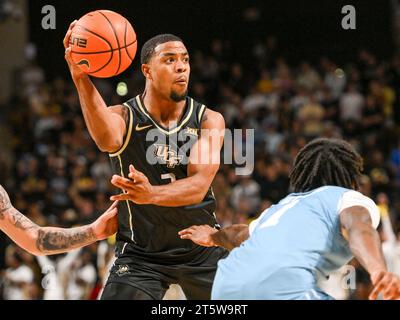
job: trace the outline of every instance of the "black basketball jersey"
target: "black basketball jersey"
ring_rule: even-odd
[[[110,155],[112,166],[115,173],[124,177],[128,176],[130,164],[146,175],[152,185],[160,185],[167,184],[175,180],[187,177],[187,167],[190,148],[198,139],[200,132],[202,118],[206,107],[187,96],[183,115],[177,124],[171,129],[165,128],[156,122],[145,108],[141,96],[139,95],[123,104],[129,109],[129,118],[124,143],[120,150]],[[146,260],[162,262],[176,262],[197,253],[201,248],[190,241],[180,239],[177,232],[192,225],[200,225],[205,224],[215,227],[217,223],[214,211],[216,203],[211,186],[202,202],[198,204],[181,207],[167,207],[152,205],[139,205],[129,201],[120,202],[118,211],[119,229],[117,235],[117,255],[132,255],[139,256]],[[180,196],[185,198],[185,193]]]

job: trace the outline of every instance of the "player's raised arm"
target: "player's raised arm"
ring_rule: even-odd
[[[376,299],[381,292],[384,299],[400,299],[400,279],[395,275],[391,273],[387,270],[379,236],[373,225],[370,213],[364,206],[353,206],[345,209],[340,213],[340,219],[342,227],[342,235],[348,240],[351,251],[364,268],[369,272],[374,288],[369,297],[371,299]]]
[[[204,115],[201,130],[200,139],[192,146],[188,166],[188,178],[180,179],[166,185],[154,186],[150,184],[146,176],[142,173],[130,166],[129,180],[125,178],[115,175],[112,180],[113,185],[126,191],[126,193],[110,197],[113,200],[130,200],[138,204],[153,204],[161,206],[176,207],[196,204],[201,202],[204,198],[219,168],[220,162],[220,152],[223,144],[225,124],[223,117],[220,113],[207,109]]]
[[[121,105],[118,105],[108,108],[105,102],[87,74],[80,69],[72,59],[71,54],[71,49],[69,45],[69,41],[71,36],[72,30],[76,23],[75,20],[70,26],[64,38],[65,58],[68,64],[72,78],[78,92],[82,111],[89,133],[96,144],[101,151],[111,153],[116,151],[122,146],[125,133],[128,114],[127,108]]]
[[[244,241],[248,239],[249,235],[249,229],[248,225],[244,224],[236,224],[227,227],[220,230],[213,228],[208,225],[192,226],[180,231],[179,234],[181,239],[186,239],[190,240],[199,245],[208,247],[215,246],[219,246],[223,247],[228,250],[232,250],[234,248],[239,246]]]
[[[4,188],[0,184],[0,230],[6,233],[14,242],[27,251],[35,255],[45,255],[63,253],[81,247],[88,245],[96,241],[104,239],[113,234],[117,231],[117,202],[113,203],[111,207],[100,217],[96,221],[91,224],[80,227],[72,228],[40,227],[34,223],[12,206],[8,195]]]

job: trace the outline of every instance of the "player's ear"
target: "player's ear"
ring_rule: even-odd
[[[146,78],[147,79],[152,79],[150,71],[150,67],[149,64],[143,64],[142,63],[141,68],[143,74]]]

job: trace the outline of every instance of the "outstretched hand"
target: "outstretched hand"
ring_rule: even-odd
[[[129,200],[138,204],[151,204],[154,196],[153,188],[148,179],[143,173],[135,169],[133,165],[129,165],[129,173],[128,175],[129,179],[122,177],[118,175],[113,175],[111,182],[113,185],[124,190],[126,192],[116,195],[110,197],[111,200]]]
[[[92,224],[93,231],[97,240],[102,240],[114,234],[118,231],[118,221],[117,216],[118,210],[117,206],[119,201],[114,201],[112,205]]]
[[[217,233],[215,232],[219,231],[213,228],[208,225],[195,225],[180,231],[177,233],[179,234],[181,239],[188,239],[199,245],[203,246],[208,247],[216,246],[212,238],[212,234]]]
[[[378,295],[382,293],[382,298],[385,300],[400,300],[400,278],[396,275],[387,271],[380,271],[371,275],[371,280],[374,287],[368,298],[371,300],[377,299]]]

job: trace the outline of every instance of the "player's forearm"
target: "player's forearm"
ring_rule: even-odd
[[[244,241],[248,239],[249,235],[249,230],[248,225],[244,224],[235,224],[220,230],[211,235],[211,237],[215,245],[224,247],[228,250],[232,250],[234,248],[239,246]]]
[[[358,223],[357,225],[351,228],[348,232],[349,242],[349,246],[351,251],[355,257],[360,263],[371,275],[375,272],[382,270],[386,270],[386,265],[382,250],[381,244],[378,233],[370,224],[366,223]]]
[[[163,206],[176,207],[196,204],[201,202],[204,198],[208,190],[209,186],[207,182],[200,178],[193,176],[188,178],[180,179],[166,185],[153,186],[152,199],[152,204]]]
[[[107,106],[100,94],[88,76],[84,76],[74,80],[78,93],[82,111],[89,133],[101,151],[106,151],[112,146],[116,149],[122,144],[122,140],[118,138],[118,132],[115,128],[118,126],[107,107]]]
[[[36,239],[36,247],[40,254],[57,254],[67,252],[93,243],[97,240],[91,225],[83,226],[69,229],[50,227],[39,228]]]
[[[4,232],[18,245],[32,254],[37,255],[45,255],[62,253],[84,246],[91,244],[97,240],[93,231],[91,225],[68,229],[52,227],[40,227],[33,222],[12,206],[10,208],[0,213],[0,229]]]

